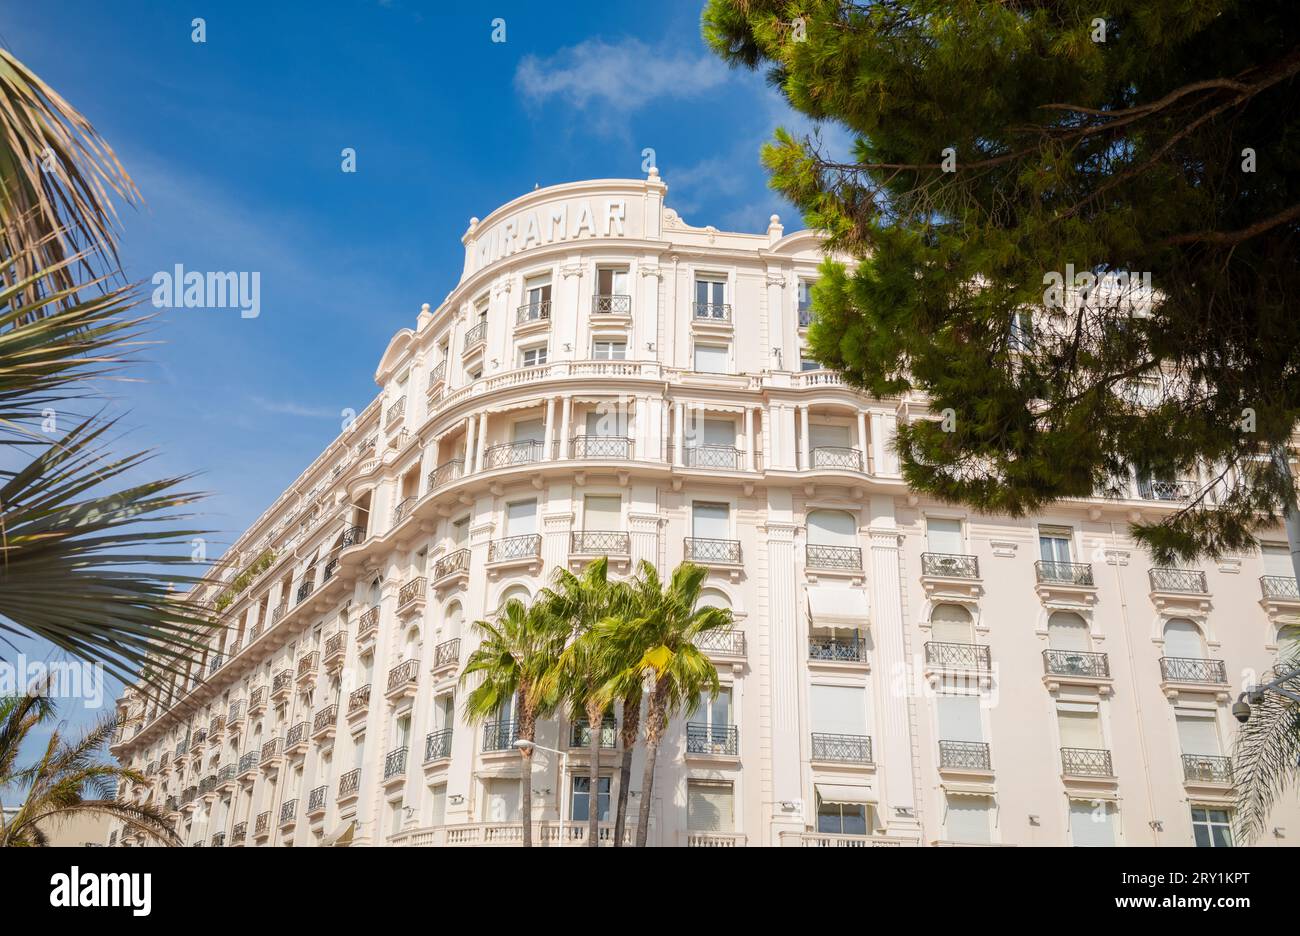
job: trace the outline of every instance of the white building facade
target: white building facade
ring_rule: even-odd
[[[121,793],[164,806],[187,845],[487,845],[519,842],[521,769],[512,711],[483,725],[465,722],[459,669],[475,646],[472,622],[602,554],[620,576],[647,559],[665,572],[687,558],[710,569],[704,600],[733,609],[736,629],[708,640],[724,692],[669,728],[654,782],[650,842],[659,845],[1222,845],[1230,840],[1232,697],[1297,643],[1300,600],[1283,546],[1182,569],[1154,569],[1125,527],[1177,508],[1202,479],[1135,479],[1127,498],[1066,503],[1033,520],[982,516],[914,494],[902,481],[891,443],[897,423],[924,415],[922,401],[866,398],[806,357],[804,337],[822,247],[813,232],[740,234],[690,226],[665,205],[666,187],[653,170],[648,179],[580,182],[533,191],[469,225],[460,284],[391,341],[375,374],[382,393],[237,541],[193,598],[220,608],[226,627],[161,700],[130,689],[118,704],[125,724],[112,752],[147,775],[148,784]],[[567,752],[567,761],[541,750],[533,760],[535,840],[555,845],[562,813],[569,842],[581,843],[592,807],[611,836],[619,759],[616,733],[602,727],[601,786],[590,791],[585,727],[557,718],[540,726],[538,744]],[[1260,844],[1285,844],[1296,813],[1292,796]],[[630,794],[634,826],[642,767],[638,748]]]

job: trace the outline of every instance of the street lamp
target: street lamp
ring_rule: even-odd
[[[521,751],[545,751],[559,756],[561,765],[560,782],[560,795],[559,824],[560,838],[559,847],[564,847],[567,836],[567,831],[565,827],[568,797],[567,768],[568,753],[560,750],[539,745],[532,741],[521,739],[515,742],[514,746]],[[531,822],[531,815],[527,820]]]
[[[1250,720],[1252,703],[1258,705],[1263,701],[1266,692],[1274,692],[1300,704],[1300,695],[1284,686],[1290,680],[1300,676],[1300,667],[1295,667],[1288,672],[1263,685],[1250,686],[1240,694],[1238,700],[1232,707],[1232,715],[1243,724]]]

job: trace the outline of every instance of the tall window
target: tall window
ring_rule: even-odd
[[[1077,847],[1110,847],[1115,845],[1115,809],[1112,803],[1105,801],[1070,800],[1070,828],[1072,844]]]
[[[807,541],[811,545],[857,546],[857,522],[853,514],[839,510],[812,510],[807,515]]]
[[[1164,626],[1164,655],[1168,657],[1190,659],[1204,659],[1206,653],[1200,630],[1194,622],[1184,619],[1172,619]]]
[[[703,539],[725,540],[730,538],[729,505],[724,503],[702,502],[697,501],[692,503],[692,537]]]
[[[509,503],[506,510],[506,534],[510,537],[535,534],[537,530],[537,502],[534,498],[528,500]]]
[[[983,735],[979,696],[970,694],[942,693],[937,696],[937,715],[939,739],[944,741],[982,743]]]
[[[734,831],[734,804],[733,785],[729,782],[716,782],[688,780],[687,789],[688,829],[692,831],[729,833]]]
[[[927,518],[927,547],[929,552],[941,554],[963,554],[962,528],[961,520],[948,518],[933,518]]]
[[[798,323],[801,328],[810,325],[813,315],[812,282],[805,280],[800,280],[798,284]]]
[[[549,278],[539,278],[525,282],[525,293],[527,310],[525,314],[528,320],[534,320],[550,316],[551,286]]]
[[[630,295],[628,284],[628,271],[624,268],[600,268],[597,272],[597,296],[601,298],[626,297]],[[618,308],[602,303],[597,303],[597,312],[627,312],[627,308]]]
[[[1232,847],[1231,819],[1228,810],[1203,807],[1193,807],[1191,811],[1195,846],[1200,847]]]
[[[1087,703],[1070,703],[1062,702],[1057,705],[1058,723],[1062,748],[1093,750],[1099,750],[1104,748],[1098,709],[1096,705]]]
[[[1058,611],[1051,615],[1048,622],[1048,645],[1050,649],[1057,650],[1087,652],[1091,650],[1091,640],[1087,624],[1080,616],[1071,612]]]
[[[518,779],[490,779],[484,781],[485,788],[484,807],[484,821],[509,822],[518,821],[521,813],[520,796],[520,783]]]
[[[1175,713],[1176,723],[1181,751],[1186,755],[1216,758],[1221,754],[1220,738],[1214,710],[1178,709]]]
[[[1039,530],[1040,558],[1046,563],[1061,563],[1068,564],[1072,562],[1071,546],[1072,532],[1069,528],[1061,527],[1042,526]]]
[[[952,604],[942,604],[935,607],[931,615],[931,630],[934,641],[941,643],[964,644],[974,644],[973,620],[967,608]]]
[[[726,319],[726,279],[718,277],[702,277],[696,279],[696,293],[695,316],[699,318],[711,318]]]
[[[571,816],[575,822],[585,822],[590,819],[591,795],[589,776],[573,776],[571,799]],[[611,777],[601,775],[598,779],[597,808],[597,821],[604,822],[609,821]]]
[[[622,498],[616,495],[588,495],[584,497],[583,524],[583,531],[619,531],[622,527],[621,516]]]

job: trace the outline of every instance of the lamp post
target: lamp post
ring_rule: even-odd
[[[560,759],[560,772],[559,847],[564,847],[567,836],[567,831],[565,827],[568,797],[567,778],[567,768],[568,752],[540,745],[528,740],[521,739],[516,741],[514,746],[522,751],[532,751],[541,750],[557,755]],[[531,823],[531,816],[527,819]]]

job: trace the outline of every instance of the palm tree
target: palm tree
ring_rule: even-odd
[[[730,609],[697,606],[702,585],[708,573],[704,567],[685,561],[674,570],[666,589],[652,563],[642,561],[633,585],[633,608],[627,616],[604,620],[596,628],[598,638],[609,642],[611,654],[633,661],[606,683],[607,698],[626,697],[637,684],[646,683],[649,693],[645,727],[646,754],[635,846],[646,846],[657,753],[669,720],[680,713],[690,715],[698,706],[701,694],[716,695],[720,687],[716,668],[693,643],[700,634],[733,624]]]
[[[184,516],[170,511],[196,501],[198,494],[176,490],[187,478],[128,482],[150,453],[113,456],[106,450],[113,422],[59,411],[63,405],[88,396],[91,379],[114,377],[139,348],[148,317],[132,314],[138,293],[119,281],[113,196],[133,204],[139,195],[109,147],[83,116],[6,51],[0,50],[0,339],[0,441],[9,456],[0,477],[0,640],[17,633],[43,638],[74,657],[104,664],[114,675],[130,681],[152,655],[158,661],[146,677],[158,681],[198,647],[207,616],[180,608],[170,589],[195,581],[174,569],[191,561],[188,548],[179,556],[174,550],[202,531],[173,529]]]
[[[0,697],[0,790],[17,789],[24,799],[9,819],[0,810],[0,847],[41,846],[48,844],[47,834],[51,826],[74,816],[91,814],[104,815],[120,820],[131,830],[144,833],[161,844],[174,845],[180,843],[164,813],[152,805],[113,798],[114,788],[120,784],[145,783],[145,778],[136,771],[100,761],[99,754],[117,726],[115,719],[104,719],[80,737],[67,741],[58,728],[53,730],[42,754],[29,767],[17,768],[17,758],[24,741],[35,728],[56,716],[53,704],[42,694]]]
[[[1235,785],[1234,831],[1236,841],[1241,844],[1251,843],[1263,830],[1276,800],[1288,789],[1300,783],[1300,701],[1300,653],[1276,666],[1263,677],[1265,681],[1281,678],[1280,692],[1268,691],[1250,697],[1250,717],[1239,729],[1234,746],[1233,778]]]
[[[544,591],[540,599],[548,602],[555,616],[567,622],[574,637],[544,679],[547,690],[568,700],[575,716],[580,712],[585,715],[589,734],[589,801],[587,846],[596,848],[599,843],[599,755],[603,718],[610,708],[610,702],[603,692],[605,683],[626,663],[615,658],[608,650],[608,644],[597,637],[595,629],[598,622],[616,615],[626,606],[627,588],[608,580],[608,557],[601,557],[587,564],[580,578],[562,567],[556,571],[554,587]]]
[[[495,622],[475,621],[472,628],[481,636],[479,646],[470,654],[460,680],[463,687],[472,675],[480,676],[466,698],[464,716],[473,724],[495,716],[513,703],[516,712],[518,740],[531,742],[535,740],[537,720],[555,711],[558,697],[544,685],[544,677],[556,663],[568,635],[567,623],[553,614],[547,601],[535,601],[528,606],[513,598],[497,615]],[[520,750],[523,760],[522,820],[523,846],[532,845],[532,746],[526,746]]]

